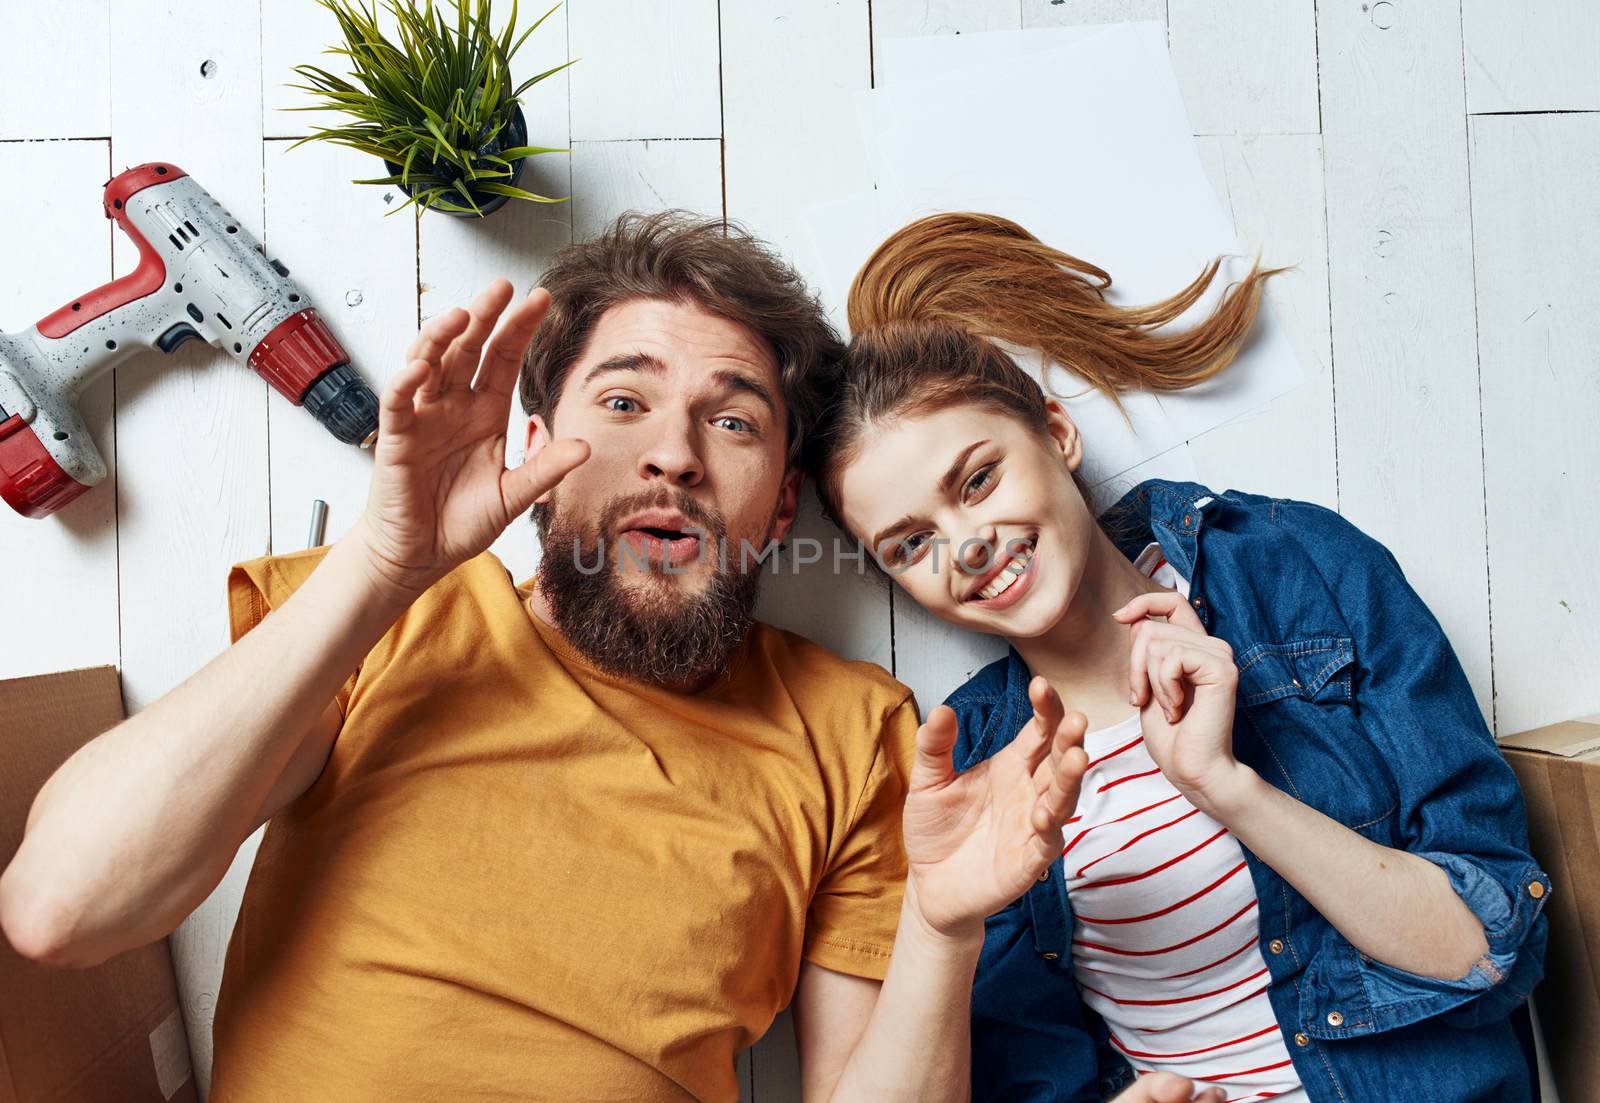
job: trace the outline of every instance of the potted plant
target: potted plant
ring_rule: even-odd
[[[526,121],[518,101],[525,91],[571,64],[571,60],[512,86],[510,62],[527,37],[555,11],[554,7],[518,37],[516,0],[504,32],[492,31],[491,0],[451,0],[456,10],[453,22],[433,0],[384,0],[398,30],[398,44],[379,28],[377,8],[358,0],[316,0],[336,16],[345,42],[323,52],[346,55],[354,71],[347,80],[311,64],[294,67],[309,83],[289,86],[320,96],[320,101],[290,110],[334,109],[352,120],[340,126],[321,127],[289,148],[320,139],[378,156],[391,175],[353,183],[398,186],[411,197],[396,210],[412,205],[465,217],[483,217],[513,198],[536,202],[561,202],[516,186],[525,159],[536,154],[569,151],[527,145]]]

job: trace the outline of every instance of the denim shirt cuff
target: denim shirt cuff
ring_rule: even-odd
[[[1511,887],[1500,883],[1479,864],[1456,854],[1417,852],[1446,873],[1454,890],[1483,924],[1488,951],[1462,978],[1448,979],[1417,974],[1380,962],[1358,951],[1335,932],[1334,936],[1343,952],[1322,956],[1311,973],[1316,982],[1302,993],[1302,1020],[1313,1037],[1336,1038],[1393,1030],[1461,1008],[1494,993],[1493,1004],[1506,1010],[1523,1000],[1543,973],[1537,962],[1523,961],[1528,943],[1551,887],[1547,876],[1532,862],[1521,869]],[[1337,1004],[1345,1013],[1336,1025],[1320,1013]]]
[[[1548,876],[1534,863],[1525,863],[1509,885],[1497,880],[1478,863],[1453,853],[1420,852],[1417,856],[1427,859],[1445,872],[1453,889],[1482,924],[1488,948],[1487,956],[1474,966],[1471,974],[1458,983],[1476,988],[1497,985],[1507,976],[1552,890]]]

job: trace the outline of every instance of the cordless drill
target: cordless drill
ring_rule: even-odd
[[[140,259],[136,270],[71,301],[22,333],[0,333],[0,497],[23,516],[39,518],[56,511],[105,478],[107,469],[75,406],[80,393],[95,377],[141,351],[154,347],[167,354],[196,337],[245,362],[294,405],[303,405],[340,441],[369,448],[377,435],[377,397],[351,366],[346,352],[277,259],[269,259],[260,243],[197,182],[174,164],[155,162],[132,167],[108,181],[103,194],[104,211],[136,245]]]

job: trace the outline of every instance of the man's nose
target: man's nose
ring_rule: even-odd
[[[639,474],[648,481],[663,480],[677,486],[693,487],[700,482],[704,474],[703,465],[689,419],[684,418],[669,426],[664,426],[642,453],[639,462]]]

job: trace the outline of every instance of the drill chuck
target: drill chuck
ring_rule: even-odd
[[[331,368],[316,380],[306,392],[303,399],[303,406],[341,442],[367,447],[375,439],[379,422],[377,397],[360,376],[345,362]]]

